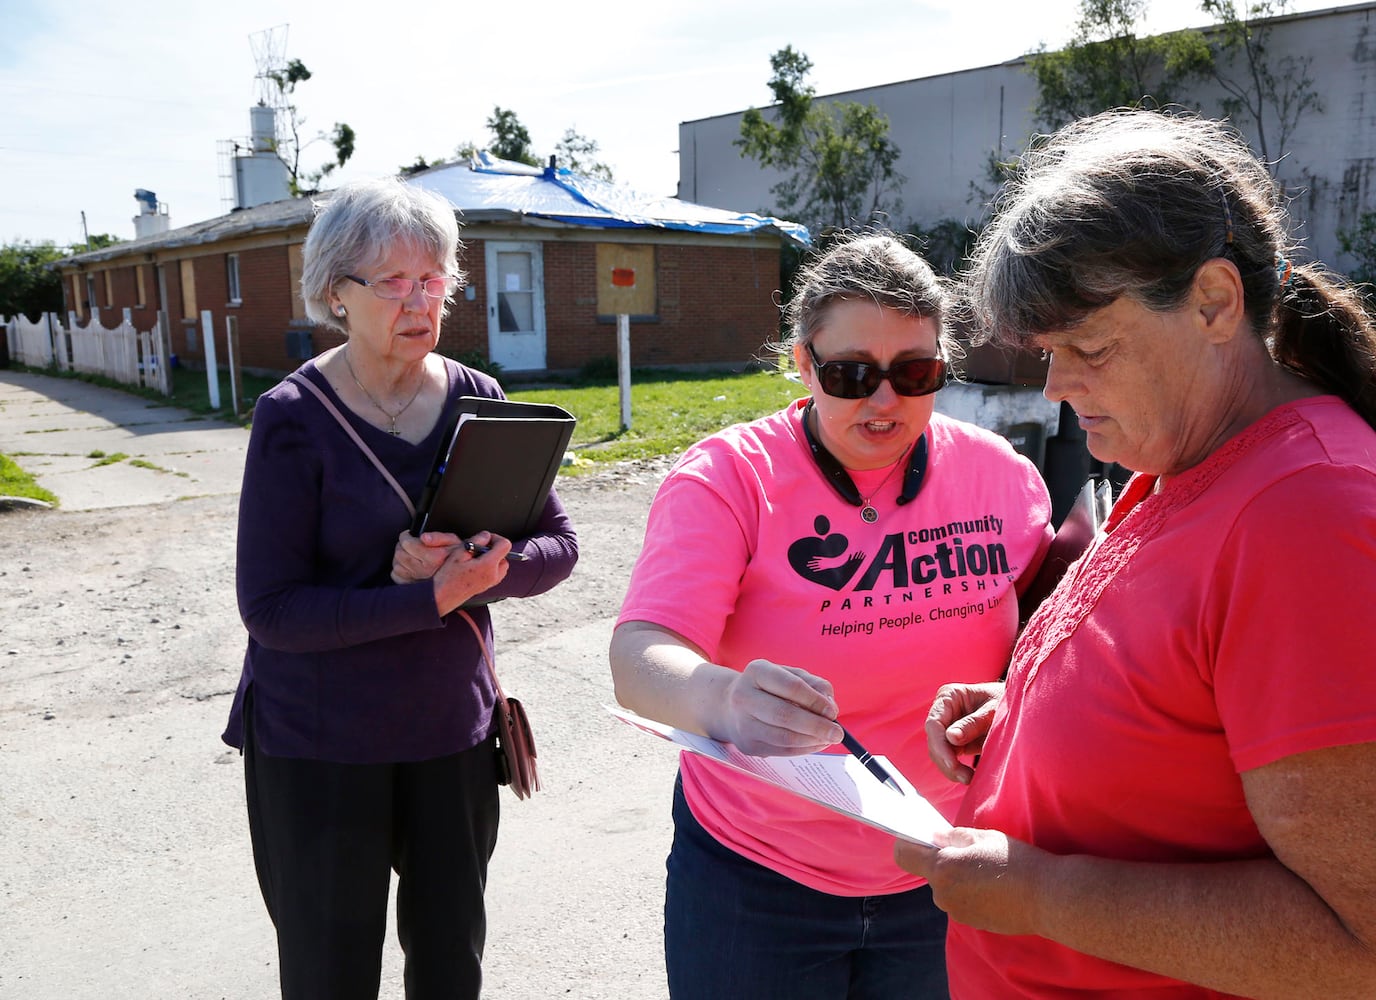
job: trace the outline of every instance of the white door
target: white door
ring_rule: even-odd
[[[504,243],[487,242],[486,250],[489,358],[510,372],[546,369],[546,338],[543,284],[542,248],[539,242]]]

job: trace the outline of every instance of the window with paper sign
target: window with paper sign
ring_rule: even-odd
[[[502,254],[500,266],[504,288],[498,292],[498,321],[500,332],[515,332],[534,329],[533,309],[529,254]]]
[[[546,366],[545,322],[543,292],[543,260],[541,243],[535,242],[507,243],[491,242],[486,245],[486,286],[488,290],[488,321],[489,355],[491,360],[510,370],[540,370]]]

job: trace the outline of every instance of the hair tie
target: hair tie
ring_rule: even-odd
[[[1278,251],[1275,256],[1276,273],[1278,285],[1283,289],[1287,288],[1292,284],[1294,276],[1294,269],[1293,264],[1285,255]]]
[[[1225,246],[1231,246],[1234,241],[1234,229],[1233,220],[1228,202],[1226,191],[1220,190],[1220,197],[1222,205],[1225,230]]]

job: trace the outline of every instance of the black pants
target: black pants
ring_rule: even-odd
[[[475,1000],[479,997],[486,922],[483,897],[488,863],[495,847],[499,813],[493,740],[455,755],[417,763],[354,765],[268,756],[257,750],[250,729],[244,742],[248,814],[255,864],[262,893],[277,934],[283,1000],[376,1000],[379,990],[391,870],[398,872],[397,932],[405,957],[405,984],[407,1000]]]

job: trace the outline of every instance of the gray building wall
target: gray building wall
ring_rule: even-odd
[[[1362,3],[1271,20],[1270,56],[1274,63],[1288,56],[1311,60],[1308,71],[1323,102],[1323,113],[1310,113],[1298,125],[1276,173],[1292,197],[1291,210],[1310,255],[1344,271],[1353,263],[1339,252],[1337,230],[1352,226],[1361,212],[1376,210],[1373,173],[1376,169],[1376,3]],[[890,221],[895,229],[952,218],[970,223],[979,219],[984,208],[972,182],[987,190],[986,165],[990,151],[1009,155],[1021,149],[1030,135],[1037,88],[1023,58],[995,65],[819,97],[874,105],[890,119],[890,136],[903,152],[896,170],[906,177],[899,210]],[[704,204],[774,215],[772,188],[782,175],[758,167],[734,146],[744,111],[679,124],[680,198]],[[1222,115],[1223,89],[1211,81],[1197,86],[1192,97],[1206,115]],[[1268,125],[1272,156],[1276,155],[1274,126]]]

